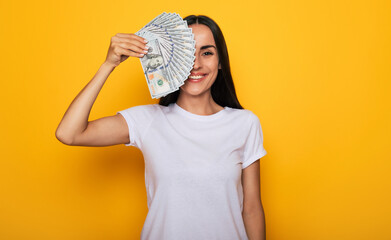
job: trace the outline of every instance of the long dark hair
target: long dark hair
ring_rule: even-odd
[[[227,106],[231,108],[243,109],[238,100],[235,89],[230,69],[230,66],[228,52],[225,40],[221,30],[215,21],[208,17],[203,15],[191,15],[184,18],[188,25],[197,24],[202,24],[207,26],[212,31],[213,35],[216,45],[219,58],[219,62],[221,67],[222,68],[218,70],[218,74],[215,81],[211,87],[211,94],[214,101],[219,105],[224,107]],[[160,98],[159,103],[161,105],[166,106],[177,101],[180,91],[178,90],[172,93],[171,93],[164,97]]]

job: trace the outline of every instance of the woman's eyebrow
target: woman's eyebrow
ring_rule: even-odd
[[[199,49],[201,50],[206,49],[212,47],[216,49],[217,50],[215,46],[213,45],[207,45],[203,46]]]

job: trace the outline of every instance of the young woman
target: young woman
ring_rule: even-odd
[[[118,65],[129,57],[142,57],[147,51],[145,39],[133,34],[123,34],[119,33],[112,37],[106,60],[93,78],[75,98],[66,112],[56,131],[56,136],[63,144],[78,146],[104,146],[122,144],[139,148],[143,153],[145,164],[145,180],[149,210],[141,235],[141,239],[198,239],[233,239],[265,239],[265,220],[260,194],[260,174],[259,159],[266,154],[263,144],[262,129],[258,118],[251,111],[243,109],[237,98],[232,79],[227,49],[223,35],[217,24],[209,17],[192,15],[185,18],[194,35],[196,43],[195,62],[190,76],[179,90],[160,99],[159,104],[136,106],[120,111],[116,115],[88,121],[89,113],[96,98],[109,75]]]

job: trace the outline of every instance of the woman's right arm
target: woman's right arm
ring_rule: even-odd
[[[130,56],[137,57],[143,57],[147,49],[145,40],[137,35],[131,34],[118,33],[112,38],[106,59],[95,75],[83,89],[82,89],[69,106],[56,130],[56,136],[58,140],[67,145],[86,146],[105,146],[128,143],[129,141],[128,127],[124,118],[119,114],[105,117],[89,122],[88,120],[91,109],[99,93],[111,72],[122,62]]]

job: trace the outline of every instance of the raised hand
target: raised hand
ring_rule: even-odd
[[[141,58],[147,53],[148,48],[146,44],[148,41],[141,37],[134,34],[121,33],[117,33],[116,35],[112,37],[107,55],[105,62],[106,63],[115,67],[127,59],[129,56]]]

